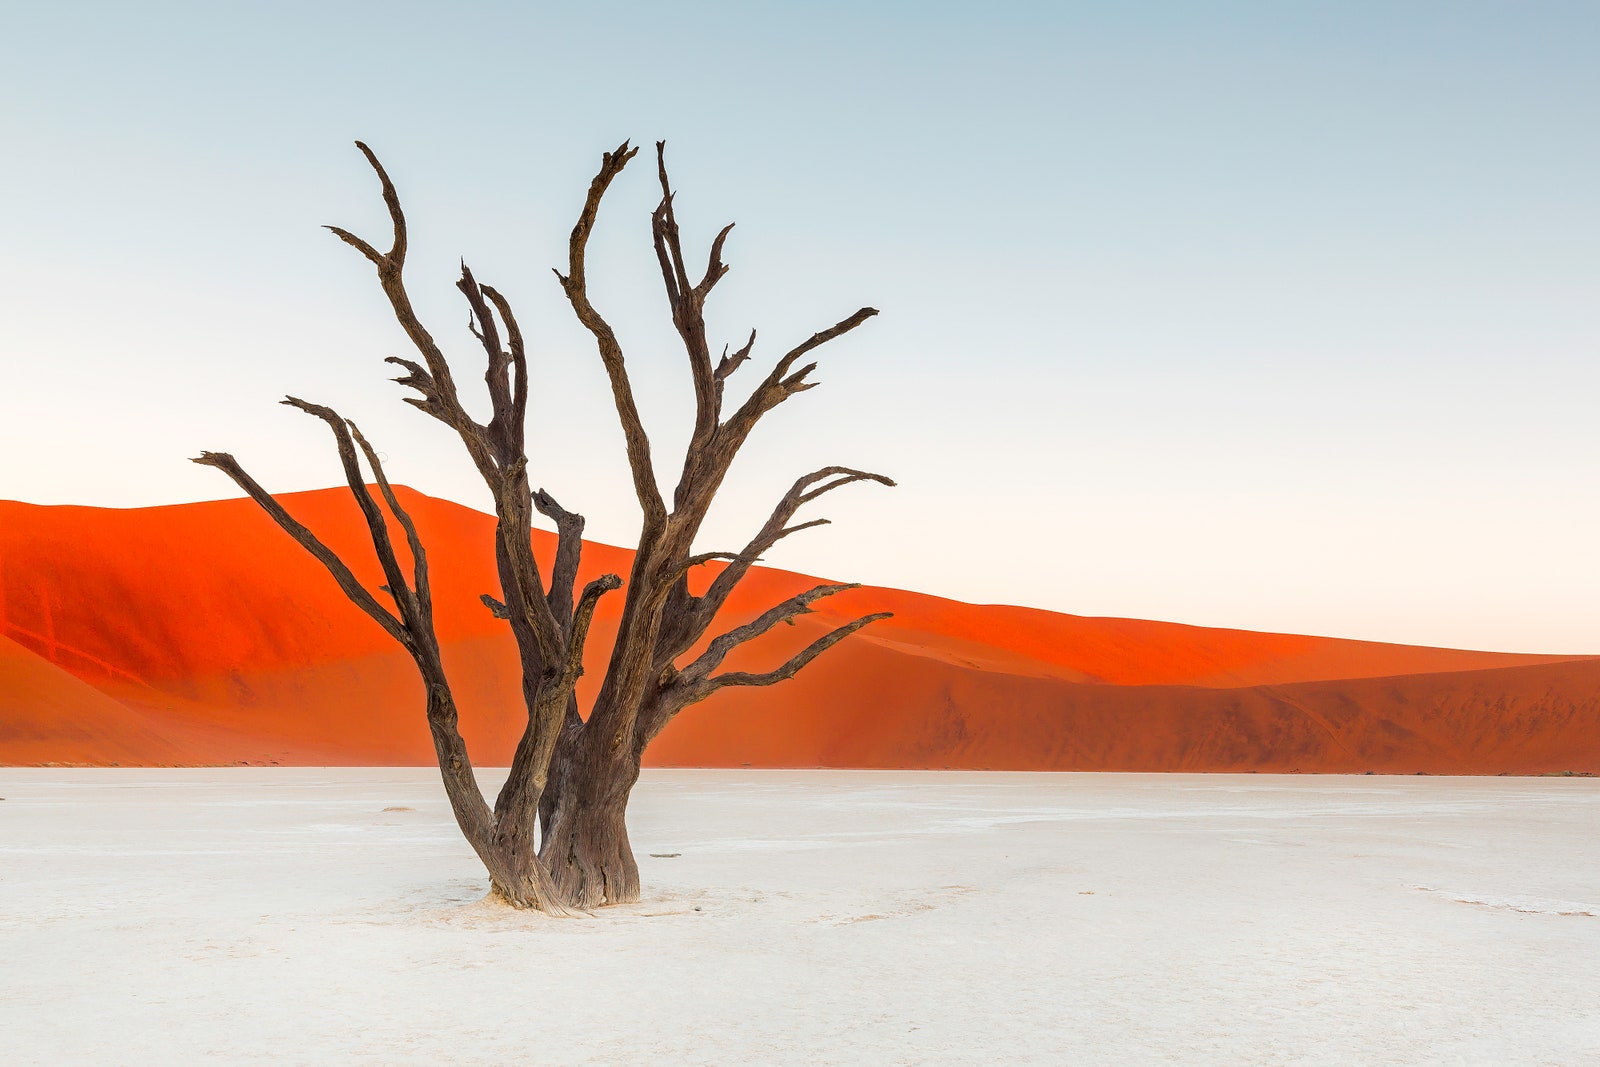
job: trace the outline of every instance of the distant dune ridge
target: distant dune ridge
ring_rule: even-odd
[[[1026,608],[970,605],[900,590],[863,588],[820,602],[818,612],[730,657],[731,670],[769,666],[850,617],[884,608],[897,614],[838,645],[788,683],[765,689],[729,689],[684,713],[647,751],[648,766],[708,766],[1513,774],[1600,772],[1600,658],[1474,652],[1067,615]],[[0,503],[0,763],[411,765],[433,761],[414,667],[379,628],[347,602],[326,573],[246,499],[131,510]],[[477,598],[497,589],[491,553],[492,517],[400,488],[428,548],[440,634],[462,711],[462,732],[480,765],[505,765],[524,721],[513,641]],[[355,505],[342,489],[289,494],[281,498],[374,588],[382,582]],[[721,632],[814,582],[805,576],[758,567],[729,601]],[[602,674],[621,599],[602,601],[580,696],[586,707]],[[606,571],[627,575],[629,551],[590,543],[581,579]],[[555,537],[535,531],[536,549],[547,566]]]

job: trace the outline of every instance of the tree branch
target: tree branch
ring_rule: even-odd
[[[454,428],[448,404],[440,392],[436,383],[429,372],[416,362],[399,357],[386,357],[385,362],[401,366],[409,372],[406,376],[392,379],[396,383],[418,391],[422,397],[403,397],[404,402],[416,407],[432,417]]]
[[[689,639],[689,643],[698,638],[748,571],[752,563],[764,555],[781,539],[801,530],[828,523],[824,518],[792,526],[787,525],[800,507],[833,489],[859,481],[872,481],[892,488],[896,483],[886,476],[839,466],[830,466],[800,477],[778,502],[766,523],[739,554],[737,560],[717,575],[697,606],[697,630]],[[811,487],[829,477],[835,479],[817,490]]]
[[[581,594],[573,617],[568,652],[560,684],[565,690],[569,690],[583,673],[582,660],[588,632],[598,603],[605,593],[621,588],[622,582],[618,575],[607,573],[588,583]]]
[[[227,475],[242,489],[293,539],[324,566],[350,600],[384,629],[395,640],[409,650],[415,647],[404,624],[377,601],[358,580],[343,561],[307,528],[296,520],[227,453],[203,452],[191,461],[197,464],[217,468]]]
[[[587,243],[592,233],[601,200],[612,182],[638,150],[624,141],[615,152],[604,153],[600,169],[592,182],[582,210],[570,236],[568,274],[555,273],[578,318],[594,337],[611,385],[615,406],[623,429],[636,494],[644,514],[646,530],[657,529],[666,519],[666,507],[655,476],[648,437],[639,414],[625,365],[622,349],[613,329],[592,305],[588,296],[585,264]]]
[[[665,141],[657,141],[658,177],[663,196],[652,215],[653,239],[674,323],[688,355],[696,399],[695,422],[673,506],[680,509],[689,497],[718,426],[720,392],[711,359],[703,311],[705,297],[728,268],[720,261],[721,251],[732,225],[723,228],[712,244],[706,272],[699,284],[690,284],[674,209],[674,199],[664,159]]]
[[[389,535],[387,521],[366,486],[355,447],[345,420],[332,409],[290,396],[281,402],[320,419],[332,430],[349,488],[363,514],[375,552],[385,575],[390,595],[400,610],[400,617],[415,635],[421,623],[420,605],[402,572]]]
[[[333,226],[325,227],[354,247],[382,269],[391,269],[397,272],[403,267],[408,245],[406,223],[396,189],[382,164],[367,144],[358,140],[355,144],[365,157],[380,180],[383,200],[390,216],[393,230],[393,236],[390,250],[386,253],[379,254],[370,244],[341,228]]]
[[[768,686],[791,678],[829,648],[871,623],[892,617],[892,613],[881,612],[859,618],[830,632],[809,645],[779,667],[767,672],[731,672],[715,675],[710,673],[732,647],[765,632],[780,621],[789,621],[797,614],[806,613],[810,608],[794,609],[792,600],[766,612],[761,618],[718,639],[733,638],[709,666],[703,666],[704,656],[682,672],[675,672],[669,666],[662,671],[662,679],[643,712],[635,743],[640,753],[679,712],[726,686]],[[815,598],[855,586],[822,586],[801,596]]]
[[[714,376],[718,386],[718,392],[719,407],[722,394],[722,383],[741,365],[748,360],[757,336],[757,331],[752,328],[750,336],[744,346],[730,356],[727,352],[727,346],[714,371]]]
[[[492,485],[496,511],[496,561],[506,605],[510,614],[514,633],[524,653],[525,689],[532,698],[529,652],[535,652],[544,666],[559,662],[564,643],[563,626],[552,610],[530,541],[532,503],[527,484],[525,459],[520,459],[504,471],[499,485]]]
[[[820,585],[791,597],[769,609],[752,621],[728,631],[712,640],[706,650],[691,663],[679,671],[680,682],[687,686],[694,686],[706,680],[734,648],[766,633],[779,623],[788,622],[798,615],[810,613],[813,601],[859,587],[858,583]]]
[[[711,562],[721,560],[735,562],[753,563],[758,561],[758,557],[750,557],[737,553],[714,551],[689,556],[667,571],[664,580],[674,580],[687,574],[688,571]]]
[[[457,287],[467,299],[477,326],[473,331],[486,353],[487,363],[484,379],[490,396],[493,415],[485,429],[494,449],[497,462],[503,467],[515,460],[522,450],[516,447],[516,413],[510,378],[512,356],[501,343],[499,328],[487,301],[488,289],[477,282],[469,269],[463,261]],[[509,303],[501,296],[495,303],[505,311],[509,311]],[[508,322],[508,333],[515,330],[514,322]]]
[[[532,498],[534,505],[540,513],[556,523],[558,539],[547,598],[552,613],[559,624],[565,628],[572,621],[573,593],[581,558],[585,520],[581,514],[567,511],[544,489],[540,489]]]
[[[702,279],[694,288],[693,293],[697,303],[703,306],[705,299],[713,287],[730,269],[728,265],[722,262],[721,255],[725,242],[735,224],[731,222],[724,226],[714,239],[708,255],[708,266]]]
[[[791,678],[823,652],[857,631],[872,623],[893,617],[893,612],[879,612],[862,617],[836,629],[816,641],[776,669],[763,673],[731,672],[710,677],[707,682],[713,690],[729,686],[769,686]]]
[[[374,152],[360,140],[357,145],[380,180],[383,198],[391,219],[394,239],[388,253],[378,253],[370,244],[338,226],[325,227],[360,252],[376,266],[379,281],[398,322],[426,364],[426,373],[415,363],[394,357],[387,360],[411,371],[407,377],[395,380],[422,393],[421,399],[406,397],[407,402],[456,429],[481,475],[488,481],[494,469],[494,460],[486,440],[485,430],[469,417],[462,405],[446,358],[416,314],[404,285],[403,270],[408,243],[406,223],[395,187]]]
[[[724,469],[763,415],[792,396],[813,387],[818,383],[805,381],[817,365],[814,361],[795,371],[791,370],[799,358],[826,343],[852,331],[879,312],[874,308],[863,308],[825,330],[817,332],[804,342],[788,351],[775,365],[736,411],[722,425],[717,435],[718,452],[722,456]],[[737,362],[729,365],[730,372]]]
[[[511,446],[517,454],[523,453],[528,392],[528,374],[525,342],[509,302],[497,290],[486,284],[481,286],[482,291],[496,307],[506,327],[512,365],[515,375],[513,386],[512,408],[508,426]]]
[[[420,632],[425,635],[434,635],[431,589],[426,552],[410,515],[400,504],[387,478],[376,452],[353,421],[346,420],[346,425],[367,459],[369,467],[391,512],[402,526],[413,561],[413,578],[412,587],[420,612]]]

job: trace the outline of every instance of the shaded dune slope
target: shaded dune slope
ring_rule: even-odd
[[[849,616],[887,608],[897,614],[836,647],[788,684],[764,690],[729,690],[681,716],[651,747],[649,762],[659,765],[926,767],[1125,770],[1490,773],[1600,772],[1600,659],[1473,652],[1069,615],[1015,607],[971,605],[897,590],[862,588],[818,604],[822,610],[730,657],[730,669],[765,668]],[[414,764],[433,759],[410,660],[341,595],[329,577],[247,500],[122,510],[0,504],[0,762]],[[516,656],[509,635],[476,598],[497,588],[489,546],[493,519],[458,505],[401,489],[429,550],[439,629],[462,710],[462,729],[478,763],[504,764],[520,730]],[[345,557],[372,588],[382,583],[357,511],[343,489],[285,495],[285,505]],[[757,569],[740,586],[717,629],[737,624],[814,581],[789,572]],[[592,697],[615,629],[621,599],[613,594],[599,611],[581,696]],[[582,578],[609,571],[627,575],[629,551],[590,543]],[[536,549],[547,565],[554,537],[535,532]]]
[[[0,636],[0,754],[7,763],[43,764],[60,761],[99,763],[191,762],[203,759],[205,753],[145,715],[126,706],[9,639]]]

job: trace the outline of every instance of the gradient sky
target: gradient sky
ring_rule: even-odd
[[[788,540],[770,562],[815,574],[1062,611],[1505,650],[1600,652],[1600,5],[1590,3],[664,4],[322,3],[5,4],[0,30],[0,496],[38,502],[138,506],[235,495],[222,475],[184,462],[201,449],[230,450],[274,491],[333,485],[338,467],[321,426],[273,402],[287,391],[339,407],[380,445],[395,480],[481,508],[488,499],[447,430],[403,405],[380,360],[407,351],[366,263],[317,227],[334,222],[379,239],[386,226],[374,181],[350,141],[367,139],[395,175],[411,221],[410,291],[468,383],[480,373],[453,281],[459,256],[516,302],[536,350],[533,471],[602,541],[632,543],[637,517],[602,369],[550,275],[602,149],[666,137],[687,241],[697,257],[723,221],[738,221],[709,320],[722,340],[760,327],[759,361],[867,303],[884,314],[823,353],[819,388],[770,415],[730,482],[701,547],[736,548],[797,473],[834,462],[892,474],[900,489],[851,488],[823,502],[835,525]],[[621,332],[659,456],[682,449],[692,412],[686,366],[667,317],[647,231],[655,184],[643,154],[613,188],[591,255],[591,295]]]

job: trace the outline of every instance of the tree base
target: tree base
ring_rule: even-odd
[[[541,859],[550,879],[557,899],[571,907],[587,910],[613,905],[637,902],[640,896],[640,878],[626,830],[625,799],[621,802],[578,809],[568,805],[557,809],[541,851]]]

